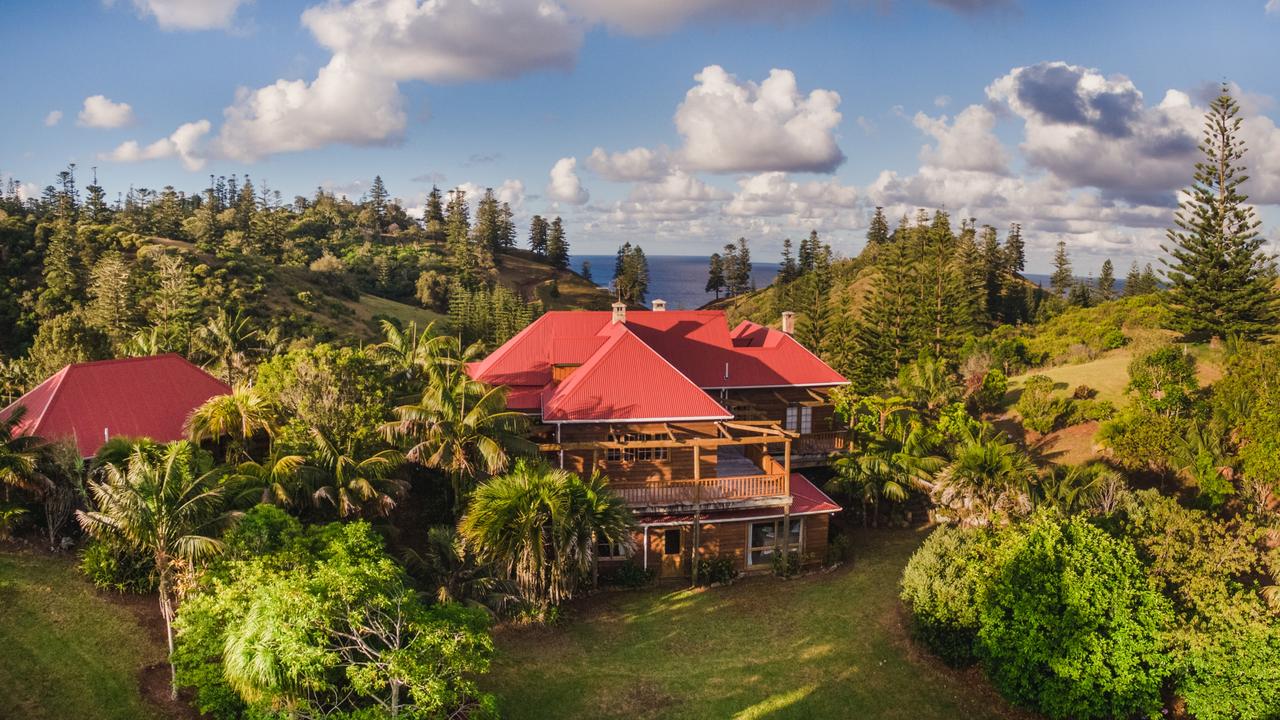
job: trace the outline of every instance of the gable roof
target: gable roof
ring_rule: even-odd
[[[190,412],[210,398],[231,392],[228,386],[177,354],[162,355],[72,364],[65,367],[0,412],[0,417],[7,417],[19,406],[26,406],[26,415],[16,428],[17,433],[51,439],[73,439],[84,458],[94,455],[109,436],[148,437],[161,443],[184,438],[183,425]]]
[[[847,384],[846,380],[787,333],[746,321],[730,332],[724,311],[628,311],[623,323],[613,323],[611,311],[557,311],[544,314],[485,359],[468,367],[472,376],[491,384],[509,386],[508,408],[542,413],[545,421],[557,422],[652,419],[673,420],[728,418],[728,413],[706,395],[709,390],[741,388],[833,386]],[[572,368],[566,379],[556,383],[556,367]]]
[[[732,419],[732,415],[639,338],[622,323],[608,328],[607,338],[597,352],[558,385],[548,385],[544,392],[543,419],[549,422],[567,422],[683,420],[687,421]],[[643,378],[644,382],[619,382],[620,378]]]

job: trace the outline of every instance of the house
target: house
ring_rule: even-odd
[[[639,519],[637,561],[666,577],[689,576],[694,556],[731,556],[743,572],[768,570],[783,536],[810,562],[824,558],[830,515],[841,508],[795,469],[825,463],[832,452],[844,448],[845,435],[837,430],[827,392],[849,382],[793,338],[794,313],[784,313],[781,331],[745,321],[730,331],[724,311],[666,311],[664,302],[655,300],[652,311],[634,311],[617,302],[611,312],[565,311],[546,313],[482,361],[468,367],[473,378],[509,388],[508,407],[531,415],[539,448],[557,466],[582,474],[601,471]],[[615,548],[601,547],[602,561],[619,557]]]
[[[7,417],[19,406],[25,406],[27,413],[16,429],[18,433],[49,439],[72,439],[83,457],[92,457],[109,438],[117,436],[150,438],[161,443],[185,438],[184,423],[191,412],[212,397],[229,393],[230,387],[179,355],[162,355],[71,364],[59,371],[0,412],[0,417]]]

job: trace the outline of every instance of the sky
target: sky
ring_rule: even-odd
[[[93,170],[112,198],[132,186],[199,191],[213,175],[247,175],[290,198],[320,186],[359,198],[376,173],[405,205],[418,213],[432,184],[477,194],[490,186],[513,207],[523,228],[533,213],[563,216],[575,253],[609,253],[624,241],[642,244],[648,254],[707,254],[742,235],[750,239],[757,262],[775,259],[782,240],[817,230],[843,256],[859,252],[872,209],[882,205],[892,221],[923,206],[1005,229],[1023,224],[1030,272],[1046,271],[1056,242],[1066,241],[1078,274],[1093,273],[1109,257],[1122,275],[1132,261],[1157,263],[1181,188],[1189,184],[1204,111],[1224,81],[1240,102],[1250,179],[1246,186],[1270,241],[1280,243],[1280,0],[1055,2],[1020,0],[501,0],[86,0],[6,5],[0,35],[11,69],[0,78],[0,175],[34,194],[72,162],[83,185]]]

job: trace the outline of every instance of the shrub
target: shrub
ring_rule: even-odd
[[[1127,344],[1128,340],[1120,328],[1110,328],[1100,339],[1102,349],[1106,350],[1117,349]]]
[[[1135,395],[1135,401],[1138,406],[1150,412],[1168,417],[1181,417],[1189,412],[1199,385],[1196,374],[1194,357],[1177,347],[1167,346],[1136,357],[1129,364],[1128,371],[1130,379],[1127,390]]]
[[[0,503],[0,539],[8,539],[21,524],[24,518],[27,514],[27,510],[19,505],[11,503]]]
[[[979,412],[997,412],[1004,406],[1004,398],[1008,389],[1008,383],[1007,378],[1001,370],[993,368],[984,375],[980,385],[973,395],[974,404]]]
[[[825,564],[829,566],[844,562],[849,559],[851,552],[851,545],[847,536],[843,533],[838,533],[829,539],[826,550]]]
[[[776,551],[772,553],[771,566],[774,575],[780,577],[790,577],[799,573],[801,566],[801,559],[797,551],[792,550],[790,551]]]
[[[1053,432],[1060,417],[1066,411],[1069,400],[1053,397],[1054,382],[1049,376],[1038,374],[1030,377],[1026,380],[1020,397],[1015,407],[1021,416],[1024,426],[1042,434]]]
[[[1069,403],[1062,419],[1062,424],[1068,426],[1094,421],[1108,421],[1116,415],[1117,410],[1114,404],[1105,400],[1076,400]]]
[[[288,545],[301,534],[301,525],[299,521],[280,508],[269,504],[260,504],[245,512],[239,521],[226,535],[224,539],[228,556],[234,558],[250,558],[278,552]]]
[[[641,565],[633,560],[627,560],[617,565],[600,570],[599,580],[602,585],[634,589],[647,586],[653,582],[656,576],[656,571],[652,569],[646,569]]]
[[[996,533],[983,528],[942,526],[935,530],[912,556],[902,575],[900,595],[911,611],[913,635],[948,664],[957,667],[969,666],[976,660],[975,647],[979,625],[979,602],[986,585],[990,564],[1000,538]]]
[[[1087,385],[1082,384],[1075,387],[1072,394],[1072,398],[1076,400],[1089,400],[1095,398],[1098,394],[1097,390]]]
[[[698,562],[697,573],[699,584],[705,585],[720,584],[725,584],[733,581],[739,574],[733,557],[721,555],[710,557],[699,557]]]
[[[1153,589],[1131,543],[1110,536],[1078,516],[1064,520],[1049,513],[1035,517],[1016,538],[1002,545],[993,564],[991,580],[980,605],[978,650],[993,683],[1010,700],[1033,708],[1052,718],[1117,718],[1157,714],[1161,704],[1161,688],[1171,669],[1165,635],[1172,621],[1171,603]]]
[[[158,580],[153,560],[149,557],[136,555],[115,543],[98,540],[89,540],[81,554],[80,569],[97,588],[121,593],[142,594],[156,591]]]

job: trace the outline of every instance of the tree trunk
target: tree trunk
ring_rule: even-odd
[[[176,669],[173,664],[174,640],[172,627],[173,615],[172,602],[169,593],[170,580],[167,568],[167,559],[157,558],[157,563],[161,569],[161,573],[159,585],[159,601],[161,613],[165,624],[168,653],[167,657],[171,672],[170,698],[176,701],[178,694],[176,679]]]

